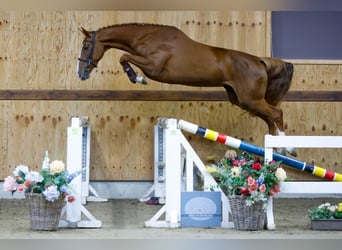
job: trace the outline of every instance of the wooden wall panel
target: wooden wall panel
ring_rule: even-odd
[[[147,86],[130,83],[120,67],[119,60],[122,52],[115,50],[108,51],[89,80],[83,82],[78,79],[76,72],[76,64],[83,36],[78,30],[79,25],[91,30],[117,23],[136,22],[157,23],[177,26],[192,38],[203,43],[239,50],[261,56],[269,55],[269,14],[263,11],[199,11],[123,12],[101,11],[10,11],[0,13],[0,89],[47,90],[53,89],[124,90],[196,90],[195,88],[157,83],[150,80]],[[16,164],[23,163],[39,169],[45,149],[49,150],[51,159],[65,159],[66,145],[66,130],[72,115],[89,115],[92,130],[91,161],[91,180],[153,180],[153,127],[158,117],[170,117],[187,120],[258,145],[263,146],[263,137],[267,130],[265,123],[227,102],[189,101],[145,101],[21,101],[5,100],[0,103],[2,109],[0,113],[1,143],[0,161],[1,165],[0,179],[5,178]],[[282,102],[286,127],[286,133],[292,135],[341,135],[341,103],[322,103]],[[290,90],[341,90],[342,76],[342,69],[340,65],[320,65],[296,64],[293,83]],[[317,151],[298,149],[299,158],[311,162],[331,167],[336,171],[342,172],[341,159],[341,150],[327,150]],[[222,156],[227,147],[192,135],[186,135],[203,160],[209,155]],[[300,179],[312,177],[289,169],[292,178]]]
[[[194,39],[208,44],[236,49],[259,55],[265,55],[265,36],[260,34],[265,34],[265,12],[196,12],[192,11],[182,12],[163,11],[159,12],[105,12],[31,11],[18,11],[14,12],[0,12],[0,19],[6,20],[0,25],[1,37],[4,41],[2,51],[3,57],[7,57],[6,63],[7,67],[6,73],[0,76],[0,81],[11,80],[0,87],[16,89],[24,88],[37,89],[62,89],[66,88],[77,89],[95,89],[130,89],[134,88],[165,89],[185,89],[190,87],[163,85],[150,81],[150,86],[136,86],[129,84],[126,76],[123,72],[119,63],[119,58],[122,52],[115,50],[108,51],[100,63],[97,72],[92,73],[92,78],[86,82],[80,82],[75,73],[76,65],[83,35],[78,31],[78,27],[82,26],[90,30],[95,30],[102,27],[118,23],[136,22],[157,23],[177,26]],[[218,35],[207,35],[213,33]]]
[[[284,111],[285,131],[287,135],[326,136],[342,136],[342,102],[321,103],[305,102],[296,103],[296,102],[291,103],[282,103],[282,107]],[[323,144],[321,149],[300,148],[302,149],[296,149],[298,155],[298,159],[321,166],[321,167],[331,169],[339,173],[342,173],[342,149],[326,149]],[[297,171],[290,171],[290,176],[295,179],[307,179],[314,178],[310,175],[301,173]]]
[[[295,64],[295,69],[292,83],[290,91],[291,90],[311,91],[315,90],[322,91],[337,90],[342,91],[342,64],[329,64],[325,65],[321,64],[305,64],[307,65],[299,64]]]
[[[8,173],[7,159],[8,153],[9,144],[8,135],[8,101],[4,101],[0,102],[0,179],[2,179],[11,174],[12,173]]]

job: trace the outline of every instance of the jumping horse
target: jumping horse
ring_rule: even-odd
[[[141,69],[144,75],[153,80],[170,84],[179,84],[200,87],[224,87],[231,103],[263,119],[268,126],[270,135],[285,135],[283,123],[283,112],[277,106],[289,89],[293,73],[293,64],[278,59],[269,57],[259,57],[239,51],[206,45],[192,40],[183,32],[176,27],[156,24],[134,23],[127,24],[119,24],[101,28],[96,31],[88,31],[83,28],[79,29],[85,36],[78,61],[77,69],[80,80],[85,80],[89,78],[92,71],[104,55],[107,50],[113,48],[128,52],[123,54],[120,59],[120,63],[127,74],[130,81],[134,83],[138,82],[144,84],[148,83],[144,76],[138,76],[131,66],[130,63]],[[295,149],[290,148],[286,150],[292,155],[296,155]]]

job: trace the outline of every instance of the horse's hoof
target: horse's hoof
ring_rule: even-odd
[[[284,148],[280,148],[276,150],[278,151],[277,152],[282,155],[286,156],[286,149]]]
[[[136,84],[136,80],[135,79],[137,78],[133,78],[129,77],[130,82],[134,84]]]
[[[286,152],[287,153],[294,157],[297,157],[297,153],[294,148],[285,148],[287,149],[283,148],[281,148],[277,149],[277,151],[278,153],[283,155],[286,156]]]
[[[144,76],[138,76],[135,78],[136,82],[138,82],[142,84],[147,85],[147,82]]]
[[[286,150],[291,156],[296,157],[297,157],[297,151],[296,153],[295,149],[291,148],[292,149],[288,149]]]

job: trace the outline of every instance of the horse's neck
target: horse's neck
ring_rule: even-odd
[[[130,47],[130,45],[132,42],[132,37],[129,36],[128,32],[124,30],[119,27],[107,27],[109,28],[104,28],[97,31],[96,30],[96,34],[97,40],[103,44],[106,50],[113,48],[119,49],[122,50],[129,51]]]
[[[98,31],[97,32],[98,39],[102,42],[111,43],[118,44],[116,43],[130,44],[132,43],[135,38],[136,38],[139,31],[139,27],[131,25],[133,26],[114,26],[106,28],[104,28]]]

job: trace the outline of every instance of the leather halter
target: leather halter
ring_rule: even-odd
[[[90,64],[91,65],[95,67],[97,67],[97,64],[93,62],[93,56],[95,44],[95,40],[96,34],[93,30],[92,35],[90,40],[88,39],[84,41],[86,42],[90,42],[91,44],[90,51],[89,55],[87,59],[83,58],[78,58],[79,61],[82,61],[87,63],[86,68],[89,68]]]

